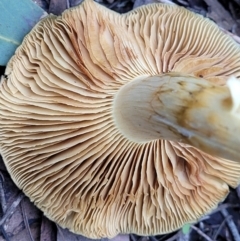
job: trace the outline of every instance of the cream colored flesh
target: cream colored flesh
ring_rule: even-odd
[[[164,139],[181,142],[192,145],[197,148],[210,154],[237,161],[240,161],[239,151],[240,141],[240,127],[239,123],[240,117],[240,113],[238,112],[239,104],[240,82],[234,78],[230,80],[227,86],[217,86],[201,78],[197,78],[176,73],[170,73],[168,74],[150,77],[140,77],[131,82],[123,86],[116,96],[114,102],[114,116],[116,124],[124,135],[131,141],[141,143],[159,139]]]

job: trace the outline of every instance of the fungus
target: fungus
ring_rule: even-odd
[[[239,144],[239,103],[240,47],[232,40],[223,34],[214,23],[200,16],[173,5],[156,4],[144,6],[122,15],[113,12],[90,0],[86,0],[78,7],[67,10],[59,17],[51,15],[42,20],[25,38],[6,68],[6,78],[2,77],[0,92],[0,151],[7,168],[17,186],[42,210],[47,217],[73,232],[93,238],[112,237],[120,233],[135,233],[141,235],[152,235],[172,232],[188,222],[193,222],[211,210],[226,197],[230,186],[236,187],[240,179],[240,164],[237,151]]]

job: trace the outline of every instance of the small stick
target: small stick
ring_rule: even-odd
[[[226,209],[222,209],[224,210],[221,210],[221,214],[225,217],[223,218],[228,218],[230,216],[230,218],[228,219],[226,219],[227,224],[230,231],[232,235],[234,240],[236,241],[240,241],[240,236],[237,228],[234,222],[231,217]]]
[[[220,28],[223,32],[231,37],[239,44],[240,44],[240,37],[224,29],[220,27]]]
[[[209,236],[204,233],[198,228],[196,226],[192,225],[191,228],[195,230],[197,233],[203,237],[208,241],[216,241],[212,239],[209,237]]]
[[[178,5],[173,2],[169,0],[158,0],[159,3],[165,3],[167,4]]]
[[[225,224],[228,218],[229,220],[230,216],[226,218],[225,218],[221,224],[220,225],[213,237],[213,239],[217,239],[218,236],[221,230]]]
[[[149,240],[152,241],[158,241],[158,239],[154,236],[149,236]]]
[[[0,220],[0,226],[2,226],[9,216],[13,213],[16,208],[20,203],[23,198],[24,198],[24,194],[22,193],[20,193],[15,200],[7,210],[6,212]]]
[[[22,210],[24,223],[27,231],[30,237],[30,240],[33,241],[34,241],[34,239],[31,232],[27,218],[27,216],[25,210],[24,203],[24,199],[21,203],[21,208]]]
[[[5,213],[7,208],[7,207],[4,191],[4,187],[3,182],[4,184],[4,178],[2,173],[0,171],[0,200],[3,213]]]
[[[240,205],[238,204],[229,204],[225,203],[227,204],[222,204],[211,212],[209,215],[211,215],[220,211],[227,208],[240,208]]]
[[[1,225],[0,230],[5,240],[6,241],[10,241],[10,240],[4,228],[4,226],[2,226]]]
[[[133,235],[135,234],[130,234],[130,240],[135,241],[137,241],[137,238]]]
[[[66,0],[66,3],[67,9],[70,8],[70,4],[69,0]]]

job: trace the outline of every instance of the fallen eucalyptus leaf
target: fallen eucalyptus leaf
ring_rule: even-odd
[[[23,0],[19,1],[13,0],[1,0],[0,3],[1,14],[0,15],[0,65],[5,66],[9,60],[14,53],[16,49],[21,43],[25,35],[32,29],[34,25],[38,22],[42,15],[46,14],[43,9],[42,9],[31,0]]]

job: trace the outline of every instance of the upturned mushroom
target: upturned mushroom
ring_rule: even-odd
[[[90,0],[86,0],[80,6],[66,11],[58,17],[52,15],[42,20],[26,37],[8,64],[5,75],[1,80],[0,93],[0,151],[8,170],[17,186],[52,220],[76,233],[93,238],[112,237],[120,233],[135,233],[141,235],[150,235],[166,233],[177,229],[187,222],[193,222],[214,208],[224,199],[229,191],[229,186],[236,187],[240,179],[240,160],[239,156],[240,136],[240,48],[235,42],[221,32],[214,23],[183,8],[171,5],[156,4],[144,6],[122,15],[109,10]]]

